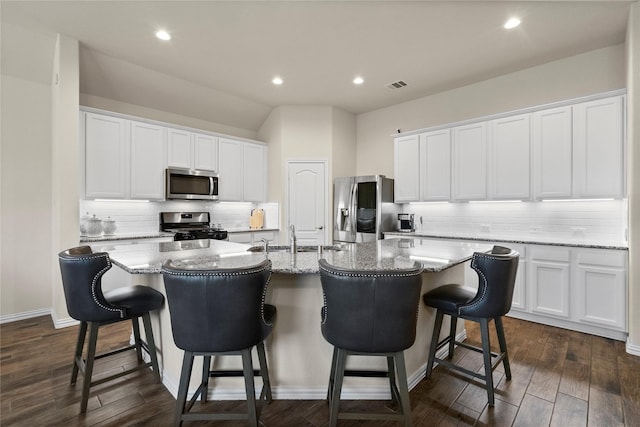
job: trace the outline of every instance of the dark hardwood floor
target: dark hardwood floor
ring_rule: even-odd
[[[435,369],[431,379],[424,380],[410,392],[414,426],[589,426],[598,427],[621,426],[640,426],[640,358],[625,353],[624,343],[607,339],[509,318],[504,319],[512,369],[512,380],[507,383],[499,367],[494,374],[497,387],[495,408],[486,405],[486,392],[476,383],[440,367]],[[163,426],[171,424],[175,401],[163,385],[154,383],[150,372],[141,372],[92,388],[87,414],[79,416],[80,382],[75,388],[69,385],[71,362],[78,327],[55,330],[48,316],[1,325],[0,372],[0,425],[5,426],[118,426],[140,425]],[[262,411],[261,423],[266,426],[327,426],[328,410],[325,401],[276,400]],[[129,324],[125,322],[101,328],[98,344],[101,349],[118,347],[128,339]],[[97,362],[96,371],[105,374],[135,363],[135,354],[128,352],[111,359]],[[470,369],[481,370],[482,360],[479,354],[459,349],[454,357]],[[389,410],[384,402],[357,401],[345,403],[354,408],[369,410]],[[229,410],[245,403],[226,401],[207,403],[208,410]],[[339,426],[398,425],[388,422],[339,421]],[[466,322],[470,342],[479,344],[479,332],[474,323]],[[237,426],[246,424],[236,422],[196,423],[185,423],[185,425]],[[492,343],[498,342],[494,334]]]

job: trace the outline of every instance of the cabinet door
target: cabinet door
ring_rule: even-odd
[[[229,233],[228,236],[230,242],[235,242],[240,243],[251,244],[253,241],[253,234],[250,232],[239,232],[235,233]]]
[[[530,251],[531,260],[527,285],[529,289],[530,307],[530,312],[567,319],[570,317],[569,293],[570,289],[570,249],[540,246],[531,246]]]
[[[522,114],[494,120],[491,123],[490,155],[489,162],[491,199],[514,199],[525,200],[530,198],[530,114]]]
[[[182,130],[169,128],[167,131],[167,165],[170,167],[183,168],[187,168],[191,169],[193,167],[192,162],[193,157],[192,146],[192,136],[191,132]]]
[[[443,130],[431,132],[420,135],[420,150],[419,148],[420,160],[419,166],[420,174],[420,182],[419,184],[421,201],[449,201],[451,197],[451,152],[450,129],[443,129]]]
[[[485,200],[487,197],[487,168],[486,153],[487,149],[486,134],[486,123],[482,122],[458,127],[452,129],[453,152],[452,171],[452,185],[453,199],[462,201],[467,200]]]
[[[509,243],[500,243],[500,245],[508,247],[517,251],[520,255],[514,288],[511,310],[525,311],[527,309],[526,288],[527,273],[526,264],[527,266],[526,257],[526,245],[521,245]]]
[[[244,143],[244,168],[243,191],[243,197],[244,201],[259,202],[266,201],[267,176],[266,157],[266,147],[258,144]]]
[[[626,252],[609,250],[585,249],[578,249],[576,253],[576,267],[572,292],[575,291],[576,320],[585,323],[598,325],[620,330],[626,331]]]
[[[164,198],[165,140],[165,128],[163,127],[141,122],[131,121],[131,188],[130,197],[133,199],[147,199],[160,200]]]
[[[623,153],[624,148],[623,139],[623,97],[615,97],[578,104],[573,107],[574,167],[574,197],[580,198],[611,197],[619,198],[624,196],[624,177],[625,171]]]
[[[128,142],[126,129],[127,121],[119,118],[90,113],[86,113],[85,124],[85,197],[90,198],[124,198],[128,196],[128,171],[129,167]]]
[[[219,192],[220,200],[227,201],[242,201],[243,197],[243,146],[242,142],[223,138],[220,138],[218,142],[219,146]]]
[[[533,113],[533,161],[534,195],[535,199],[556,198],[572,198],[572,110],[570,106],[540,111]]]
[[[419,201],[420,197],[420,190],[419,186],[420,180],[420,161],[419,150],[420,148],[419,135],[412,135],[406,137],[396,138],[394,142],[394,188],[395,202],[406,202]]]
[[[193,138],[194,156],[193,161],[194,169],[214,171],[218,171],[218,145],[217,138],[210,135],[194,133]]]

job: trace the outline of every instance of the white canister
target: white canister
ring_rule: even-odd
[[[91,218],[87,219],[86,226],[86,232],[87,236],[91,237],[95,237],[100,235],[102,232],[102,220],[98,218],[94,214]]]
[[[116,229],[116,222],[115,220],[108,217],[108,218],[102,221],[102,230],[105,235],[112,235],[115,233]]]

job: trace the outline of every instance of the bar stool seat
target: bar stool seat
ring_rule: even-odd
[[[250,426],[257,426],[261,408],[256,406],[254,376],[261,376],[263,384],[259,400],[269,404],[272,399],[264,342],[271,332],[277,313],[276,306],[264,303],[271,274],[271,262],[266,260],[259,264],[245,268],[200,270],[184,269],[169,260],[162,266],[162,271],[170,313],[173,337],[176,346],[184,351],[183,361],[176,403],[175,426],[186,420],[247,420]],[[192,412],[192,408],[199,396],[204,404],[207,400],[210,378],[226,377],[244,376],[247,405],[247,413]],[[226,356],[241,355],[243,370],[211,369],[211,356]],[[202,380],[188,403],[187,396],[193,363],[196,356],[203,356]],[[260,370],[253,370],[251,351],[256,346]]]
[[[164,303],[164,296],[159,292],[149,287],[137,285],[118,288],[102,293],[101,278],[112,266],[108,254],[103,252],[93,253],[89,246],[79,246],[59,253],[59,260],[67,309],[71,317],[80,321],[80,325],[74,358],[71,380],[72,386],[76,383],[78,372],[84,375],[80,412],[86,412],[90,388],[94,386],[129,374],[137,370],[152,367],[156,381],[161,382],[155,344],[149,313],[162,307]],[[99,326],[131,319],[135,343],[97,355],[96,350]],[[95,360],[113,355],[128,350],[136,350],[138,365],[134,367],[100,379],[92,381],[93,368]],[[146,337],[146,342],[140,338],[139,323],[140,317],[143,321]],[[89,330],[89,340],[86,358],[82,356],[87,330]],[[148,354],[150,361],[145,363],[142,356],[142,349]]]
[[[324,337],[334,348],[327,396],[330,406],[330,426],[335,427],[339,419],[394,420],[402,422],[404,426],[411,426],[411,412],[404,355],[404,350],[412,346],[415,340],[417,318],[422,280],[422,267],[416,263],[412,268],[400,270],[371,271],[342,269],[331,265],[322,258],[319,263],[321,281],[325,303],[321,311],[321,330]],[[399,404],[400,414],[340,412],[340,398],[344,376],[388,377],[393,404]],[[387,359],[387,371],[344,369],[349,355],[382,356]]]
[[[475,253],[472,258],[471,266],[479,275],[479,285],[477,290],[471,290],[457,284],[449,284],[438,287],[424,294],[423,299],[425,305],[436,309],[436,317],[430,346],[426,372],[426,377],[430,378],[433,367],[436,362],[444,366],[482,380],[486,386],[489,406],[494,406],[495,400],[494,396],[493,371],[502,361],[507,380],[511,380],[511,374],[505,336],[501,318],[510,310],[519,258],[518,252],[499,246],[495,246],[490,253]],[[483,354],[484,374],[476,373],[450,362],[453,357],[456,344],[457,345]],[[458,317],[480,323],[482,349],[456,340],[456,326]],[[501,353],[491,352],[488,324],[493,319],[496,329]],[[449,335],[439,342],[439,338],[444,315],[450,316],[451,320]],[[436,352],[446,345],[448,345],[448,360],[436,357]]]

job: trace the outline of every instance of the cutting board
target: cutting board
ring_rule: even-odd
[[[263,209],[254,209],[251,211],[250,224],[249,222],[250,229],[262,229],[264,224],[264,213]]]

